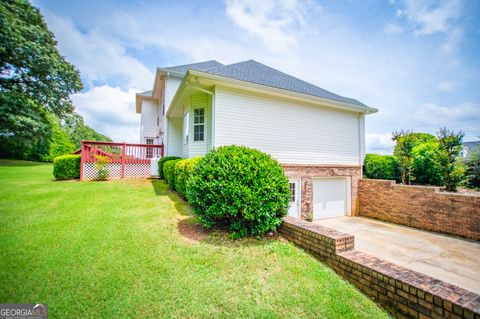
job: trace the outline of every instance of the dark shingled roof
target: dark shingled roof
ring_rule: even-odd
[[[183,65],[170,67],[163,68],[161,69],[173,71],[181,73],[185,73],[189,70],[191,69],[200,71],[204,71],[211,68],[214,68],[223,66],[223,64],[219,63],[220,62],[213,60],[202,62],[196,63]]]
[[[163,68],[164,70],[168,70],[185,73],[189,70],[195,70],[234,79],[267,86],[271,87],[318,97],[359,106],[364,107],[368,106],[354,99],[341,96],[299,79],[265,65],[253,60],[236,63],[228,65],[224,65],[214,60],[209,61],[192,64]]]

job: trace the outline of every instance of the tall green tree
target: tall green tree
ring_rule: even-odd
[[[80,91],[82,87],[79,71],[60,54],[57,49],[57,43],[52,32],[50,32],[39,10],[25,0],[1,0],[0,5],[0,93],[14,92],[22,95],[47,109],[60,118],[73,112],[73,107],[70,94]]]
[[[50,140],[52,133],[52,129],[48,112],[41,106],[25,95],[15,92],[0,92],[0,157],[10,157],[23,159],[42,160],[42,154],[47,154]]]
[[[413,163],[413,174],[415,178],[414,180],[415,184],[426,185],[444,186],[442,169],[438,159],[439,145],[438,140],[434,140],[419,144],[413,148],[412,153],[414,158]]]
[[[69,153],[79,146],[82,139],[97,140],[110,140],[84,124],[82,116],[75,114],[70,95],[82,89],[79,71],[59,53],[54,35],[49,30],[39,10],[25,0],[1,0],[0,5],[0,156],[36,160],[52,160],[55,156]]]
[[[392,136],[392,140],[396,142],[394,150],[394,155],[399,165],[400,170],[401,174],[401,180],[403,184],[409,185],[415,178],[413,173],[414,165],[414,155],[413,151],[415,147],[421,144],[426,142],[435,141],[435,136],[425,133],[417,133],[410,131],[403,131],[398,132],[393,132]]]
[[[468,181],[468,186],[471,188],[480,188],[480,147],[477,147],[470,150],[465,160],[466,169],[466,173]]]
[[[112,141],[109,137],[99,133],[85,124],[83,119],[80,115],[76,113],[72,113],[62,120],[62,125],[63,129],[67,132],[70,137],[73,144],[76,148],[80,148],[80,140],[103,141]]]
[[[465,166],[460,159],[460,155],[462,151],[463,146],[462,144],[465,133],[461,131],[455,132],[449,130],[445,128],[441,128],[437,133],[439,145],[438,159],[443,173],[445,185],[447,191],[456,191],[458,186],[465,178]]]

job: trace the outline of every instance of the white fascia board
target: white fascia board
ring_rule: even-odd
[[[378,112],[378,109],[366,106],[364,107],[353,104],[341,102],[305,94],[272,87],[235,79],[194,70],[189,70],[185,76],[184,80],[189,76],[195,76],[217,82],[221,82],[223,86],[227,85],[239,89],[247,89],[259,92],[288,98],[298,100],[309,103],[319,104],[319,105],[342,109],[366,114],[370,114]]]

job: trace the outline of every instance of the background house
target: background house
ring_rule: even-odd
[[[355,214],[357,210],[357,186],[365,151],[364,134],[364,115],[378,111],[356,100],[338,95],[257,62],[250,60],[225,66],[215,61],[158,69],[152,91],[137,94],[137,112],[141,114],[141,143],[164,143],[166,155],[193,157],[203,155],[214,147],[235,144],[255,148],[270,154],[282,164],[289,179],[292,192],[290,215],[305,219],[315,219],[334,216]]]

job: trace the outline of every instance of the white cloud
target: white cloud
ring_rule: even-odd
[[[304,17],[306,8],[304,4],[295,0],[284,1],[276,0],[266,0],[262,1],[252,0],[228,0],[226,6],[226,13],[237,26],[245,30],[249,33],[261,39],[262,41],[270,50],[279,52],[288,49],[293,45],[297,43],[295,32],[298,26],[302,26],[305,22]]]
[[[433,103],[427,103],[420,108],[414,115],[415,123],[417,127],[421,127],[421,131],[434,133],[441,127],[446,127],[456,131],[461,130],[467,133],[465,140],[468,140],[480,135],[480,103],[463,103],[459,105],[449,106],[444,106]]]
[[[140,115],[135,113],[135,107],[134,103],[136,90],[130,89],[125,91],[118,87],[104,86],[95,87],[88,91],[81,93],[74,94],[72,97],[77,112],[84,117],[87,124],[116,141],[121,142],[139,142],[139,133]]]
[[[100,30],[94,29],[84,33],[80,32],[71,21],[53,14],[46,14],[49,26],[55,34],[58,41],[60,49],[72,63],[78,67],[84,79],[90,85],[94,82],[100,82],[105,83],[114,78],[124,84],[126,88],[132,87],[142,89],[150,89],[152,85],[153,73],[147,68],[137,59],[127,54],[125,48],[118,39],[104,34]]]
[[[392,139],[392,133],[367,133],[365,137],[365,141],[367,153],[386,154],[392,154],[395,143]]]
[[[405,13],[407,17],[414,25],[416,29],[414,34],[421,35],[429,35],[438,32],[446,32],[450,30],[454,21],[460,16],[462,7],[461,0],[444,0],[440,2],[432,7],[432,2],[427,0],[406,0],[406,6]]]
[[[455,56],[460,50],[460,45],[463,39],[463,29],[459,27],[455,27],[448,33],[446,41],[442,44],[441,49],[443,54],[447,56]]]
[[[398,34],[403,33],[404,29],[401,27],[397,25],[392,23],[388,23],[384,28],[384,32],[387,34]]]
[[[454,91],[456,89],[456,85],[454,82],[448,81],[443,81],[438,84],[438,88],[442,91],[450,93]]]
[[[434,124],[440,126],[449,126],[450,124],[454,124],[458,122],[468,122],[473,121],[480,124],[480,104],[470,103],[464,103],[460,105],[456,106],[441,106],[435,103],[427,103],[420,108],[416,113],[416,116],[421,119],[422,122],[426,124]]]

